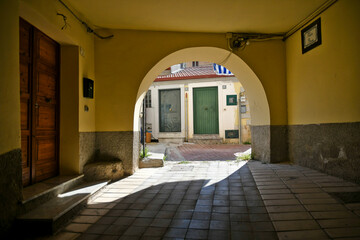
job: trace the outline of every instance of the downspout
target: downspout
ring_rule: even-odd
[[[239,114],[239,144],[242,144],[242,130],[241,117],[242,119],[241,112],[241,90],[239,96],[239,102],[238,100],[239,104],[238,108]]]
[[[187,143],[188,139],[188,93],[186,90],[185,95],[185,140]],[[187,88],[186,86],[185,89]]]
[[[142,140],[143,150],[143,155],[145,159],[145,143],[146,131],[145,127],[146,123],[146,119],[145,117],[146,113],[145,104],[145,98],[144,96],[143,103],[143,136]]]

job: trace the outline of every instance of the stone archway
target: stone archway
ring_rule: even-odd
[[[249,66],[239,57],[234,54],[230,54],[228,50],[214,47],[192,47],[179,50],[165,57],[152,67],[152,68],[145,76],[140,85],[137,95],[137,99],[134,112],[133,130],[138,132],[139,128],[138,116],[140,112],[140,108],[143,99],[148,89],[156,77],[165,69],[172,65],[184,62],[192,61],[195,59],[198,61],[204,61],[217,63],[227,68],[239,79],[246,90],[251,111],[252,127],[251,125],[252,137],[252,150],[253,158],[261,161],[270,162],[270,113],[268,101],[263,87],[259,79]]]

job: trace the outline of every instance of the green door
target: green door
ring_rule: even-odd
[[[194,134],[219,134],[218,119],[218,87],[206,87],[204,88],[193,88],[194,124]]]

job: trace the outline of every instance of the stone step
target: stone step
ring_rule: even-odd
[[[20,207],[17,215],[21,215],[32,210],[60,194],[78,185],[84,181],[84,174],[78,175],[58,176],[30,186],[23,188],[23,200]]]
[[[217,134],[195,134],[194,133],[193,138],[188,139],[189,144],[190,143],[203,144],[221,144],[223,143],[223,139]]]
[[[53,234],[59,230],[70,219],[87,204],[88,198],[95,193],[108,184],[109,181],[103,180],[104,181],[88,182],[83,182],[79,185],[65,192],[50,200],[29,212],[26,213],[18,217],[16,223],[17,229],[21,229],[21,232],[32,236]]]

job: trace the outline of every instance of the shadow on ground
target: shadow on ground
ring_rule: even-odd
[[[180,239],[278,239],[260,195],[248,166],[244,164],[239,164],[237,170],[227,177],[217,182],[207,179],[201,179],[185,181],[168,182],[152,186],[111,202],[91,204],[77,217],[92,224],[72,223],[67,226],[64,231],[52,238],[62,239],[66,236],[72,236],[80,239]],[[169,171],[174,175],[192,171],[192,165],[174,165]]]

